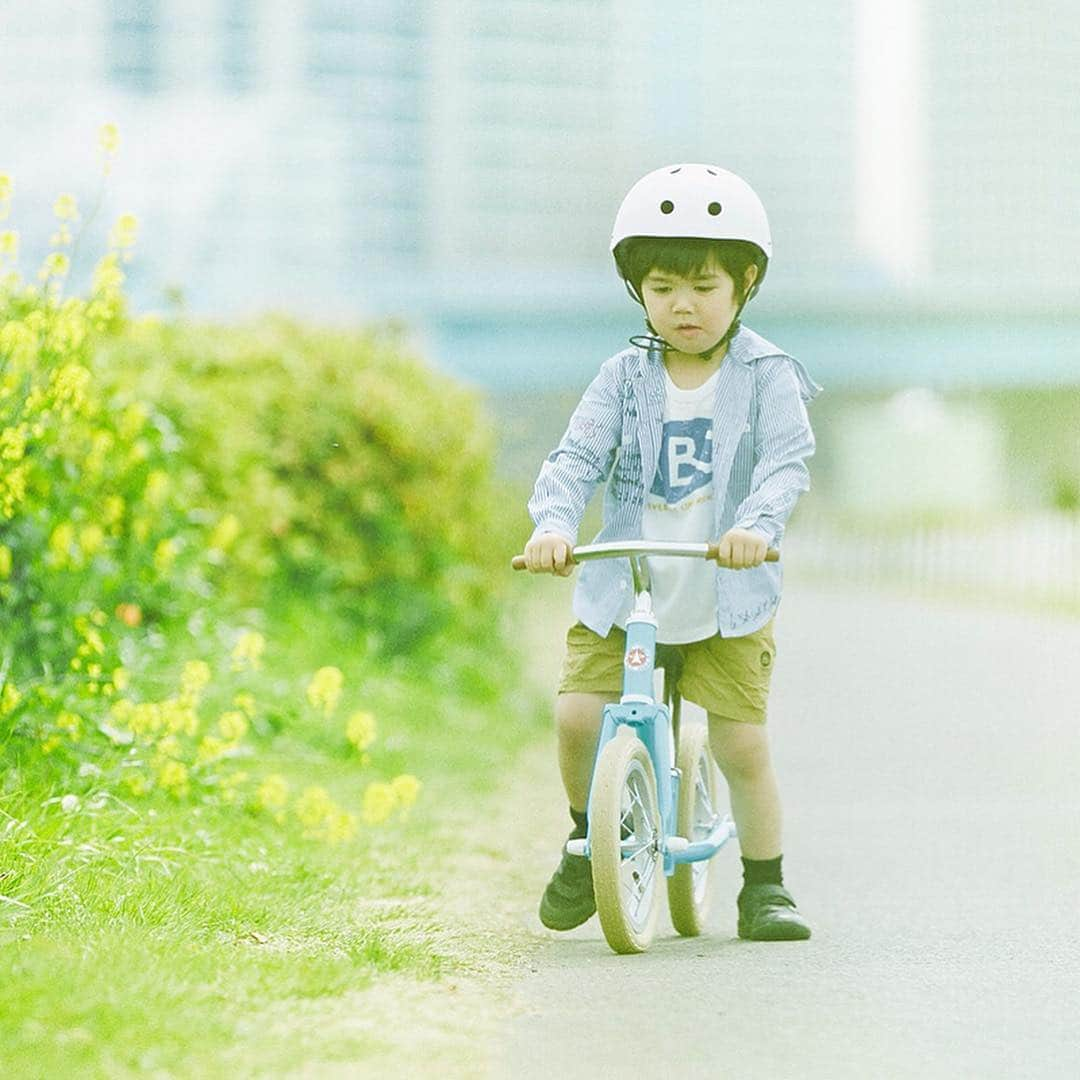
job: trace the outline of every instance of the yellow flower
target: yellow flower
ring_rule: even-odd
[[[169,698],[161,702],[157,706],[161,719],[162,726],[170,732],[175,733],[188,732],[190,727],[189,718],[193,711],[189,699],[182,697],[180,698]]]
[[[0,327],[0,353],[6,353],[13,368],[20,370],[30,365],[38,350],[38,333],[26,322],[20,322],[16,319]],[[36,402],[27,397],[25,408],[27,417],[36,410]]]
[[[62,743],[61,737],[54,734],[45,739],[41,745],[41,749],[44,754],[49,754]]]
[[[102,472],[109,454],[113,448],[115,440],[111,432],[101,430],[94,433],[91,449],[85,460],[85,467],[88,472],[96,476]],[[72,342],[73,347],[77,347],[77,343]]]
[[[183,726],[181,730],[190,737],[194,737],[198,732],[200,724],[200,719],[195,708],[188,706],[183,711]]]
[[[145,776],[135,773],[130,773],[124,777],[124,782],[130,793],[135,796],[141,796],[146,794],[149,789],[149,782]]]
[[[343,682],[342,672],[337,668],[332,666],[328,666],[320,669],[316,672],[307,688],[307,698],[312,707],[322,710],[326,716],[331,715],[336,707],[339,700]]]
[[[259,806],[266,809],[274,810],[283,808],[287,803],[290,787],[286,779],[279,774],[272,774],[264,778],[256,793],[256,801]]]
[[[326,816],[335,809],[334,805],[327,791],[322,786],[308,786],[295,801],[293,809],[297,817],[304,826],[309,829],[315,829],[321,824]]]
[[[6,474],[0,471],[0,512],[4,517],[9,519],[14,516],[16,506],[25,498],[28,469],[28,464],[24,462],[10,469]]]
[[[209,547],[223,552],[227,551],[238,536],[241,530],[239,519],[231,513],[226,513],[215,527],[210,536],[208,542]]]
[[[30,363],[34,357],[39,344],[37,331],[26,321],[12,320],[0,327],[0,351],[7,354],[12,364],[21,368]],[[28,413],[33,410],[35,403],[28,397],[25,407]]]
[[[104,531],[97,524],[90,524],[81,530],[79,536],[79,545],[86,556],[91,557],[101,550],[104,542]]]
[[[19,234],[17,231],[10,230],[0,233],[0,255],[9,255],[17,258],[19,245]]]
[[[125,279],[125,275],[118,265],[118,257],[114,251],[105,256],[96,264],[92,278],[92,293],[98,295],[113,296],[119,289]],[[97,313],[103,317],[108,317],[105,312],[98,309]]]
[[[5,580],[9,578],[12,570],[12,550],[6,545],[0,544],[0,578]]]
[[[261,658],[265,648],[265,637],[256,631],[245,630],[240,635],[232,651],[231,657],[232,663],[232,671],[236,672],[249,668],[257,671],[261,666]]]
[[[105,498],[102,511],[102,521],[105,526],[110,527],[119,523],[122,519],[125,507],[125,502],[122,496],[113,493]]]
[[[144,742],[148,742],[165,727],[161,707],[155,703],[134,703],[125,700],[115,704],[111,711],[120,723],[126,726],[136,735],[140,736]]]
[[[380,782],[369,784],[364,793],[362,807],[362,818],[365,824],[379,824],[383,822],[392,814],[398,803],[398,796],[391,784]]]
[[[0,432],[0,459],[8,461],[20,461],[24,457],[28,431],[28,427],[24,422],[13,427],[9,427]]]
[[[129,684],[130,679],[128,670],[123,667],[119,667],[113,670],[112,681],[116,689],[122,692]]]
[[[46,257],[38,274],[38,279],[43,282],[53,275],[61,277],[66,274],[70,266],[70,259],[61,252],[53,252]]]
[[[0,174],[0,202],[6,201],[10,200],[13,189],[13,184],[9,174]]]
[[[374,742],[376,735],[376,723],[375,718],[370,712],[357,711],[350,716],[347,723],[346,732],[347,738],[358,750],[363,751]]]
[[[170,481],[167,473],[160,469],[155,469],[148,476],[144,494],[144,498],[148,505],[157,508],[162,506],[168,494],[170,486]]]
[[[213,761],[222,756],[228,748],[228,744],[210,733],[202,738],[197,748],[196,757],[198,763],[203,764]]]
[[[62,194],[57,199],[54,205],[53,210],[55,216],[62,221],[69,220],[73,221],[78,219],[78,211],[76,199],[71,194]]]
[[[79,650],[80,654],[85,656],[94,655],[100,656],[104,654],[106,650],[104,642],[99,632],[92,628],[79,628],[85,639],[84,644]]]
[[[241,711],[229,711],[221,714],[218,721],[218,728],[223,738],[230,742],[237,742],[243,738],[248,728],[248,721]]]
[[[6,716],[12,712],[22,700],[22,696],[13,682],[5,682],[2,692],[0,692],[0,717]]]
[[[205,661],[200,660],[188,661],[184,666],[181,677],[181,696],[188,701],[197,700],[205,687],[211,679],[211,669]]]
[[[169,734],[158,740],[156,745],[157,763],[159,764],[169,760],[178,759],[183,756],[183,748],[178,738],[175,734]]]
[[[174,539],[168,538],[162,540],[157,544],[153,558],[153,563],[156,571],[160,574],[166,574],[174,563],[179,549],[178,542]]]
[[[331,844],[348,841],[355,835],[357,827],[357,820],[356,815],[345,811],[336,807],[327,817],[323,824],[322,837]]]
[[[406,808],[410,807],[415,803],[422,785],[416,777],[410,774],[401,774],[391,780],[391,786],[402,807]]]
[[[172,791],[176,796],[186,795],[189,789],[187,767],[180,761],[170,760],[163,765],[158,773],[158,781],[162,788]]]
[[[78,715],[65,710],[60,712],[56,720],[56,725],[60,730],[68,733],[72,740],[77,739],[81,728],[82,720]]]
[[[70,561],[72,557],[75,538],[74,526],[69,522],[63,522],[54,528],[48,541],[49,557],[48,561],[53,565],[62,567]]]
[[[256,712],[256,703],[254,697],[249,693],[245,692],[241,692],[234,695],[233,703],[246,715],[248,719],[253,719]]]
[[[148,418],[148,413],[145,407],[139,402],[133,402],[126,407],[121,414],[117,425],[120,436],[125,440],[129,441],[142,430]]]
[[[129,213],[120,216],[110,233],[110,246],[114,248],[125,249],[132,247],[135,243],[138,226],[138,222],[135,216]]]
[[[107,157],[115,156],[118,150],[120,140],[117,125],[111,122],[103,125],[99,128],[98,137],[99,147]]]
[[[75,412],[82,410],[85,406],[91,377],[90,372],[79,364],[74,362],[65,364],[50,377],[50,390],[55,404],[65,418],[69,418]]]

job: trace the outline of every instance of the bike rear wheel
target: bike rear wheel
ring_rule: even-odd
[[[590,801],[590,847],[597,911],[607,943],[616,953],[637,953],[647,949],[655,933],[658,914],[658,877],[662,875],[661,824],[654,768],[646,747],[630,728],[623,726],[605,746],[598,761]]]
[[[707,725],[684,723],[680,731],[676,762],[681,774],[676,831],[691,842],[707,839],[719,818],[719,786],[716,767],[710,749]],[[668,904],[673,926],[680,935],[695,936],[704,932],[711,903],[714,858],[696,862],[679,864],[668,880]]]

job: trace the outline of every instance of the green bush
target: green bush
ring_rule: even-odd
[[[409,355],[387,327],[346,333],[313,329],[277,316],[239,327],[129,319],[121,285],[138,223],[128,214],[119,218],[86,297],[63,297],[78,206],[62,195],[54,208],[60,224],[36,285],[25,285],[17,269],[18,233],[0,231],[0,746],[0,816],[32,790],[56,786],[69,813],[86,798],[158,796],[269,813],[327,841],[350,839],[359,823],[376,824],[414,801],[420,785],[408,772],[368,785],[353,814],[317,784],[297,790],[284,775],[258,775],[243,767],[256,753],[249,736],[273,736],[296,724],[319,731],[322,750],[367,765],[377,717],[366,711],[378,679],[409,673],[467,696],[495,692],[513,670],[500,631],[491,545],[499,543],[501,506],[490,481],[492,434],[474,396]],[[339,641],[343,657],[319,656],[306,680],[309,716],[289,702],[299,689],[260,669],[263,648],[302,655],[306,636],[320,643]],[[7,216],[12,189],[10,178],[0,175],[0,220]],[[335,715],[343,682],[359,709]]]
[[[196,470],[204,486],[196,498],[208,516],[234,522],[230,590],[256,604],[279,592],[316,596],[350,614],[386,652],[405,652],[438,634],[490,640],[494,609],[491,548],[505,533],[491,476],[494,435],[475,395],[407,354],[398,335],[388,326],[348,332],[310,328],[282,316],[271,316],[242,327],[143,320],[109,343],[104,361],[115,384],[131,387],[169,416],[184,459]]]

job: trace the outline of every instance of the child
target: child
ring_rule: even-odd
[[[633,186],[618,209],[611,245],[617,268],[634,300],[644,306],[649,333],[604,363],[574,412],[562,441],[542,466],[528,508],[536,527],[524,553],[529,571],[571,574],[570,552],[592,491],[607,479],[599,541],[636,538],[701,542],[719,537],[718,563],[680,558],[650,559],[659,641],[682,656],[679,693],[707,709],[712,751],[727,781],[743,858],[744,883],[737,902],[739,937],[757,940],[808,939],[811,931],[782,882],[780,802],[765,727],[767,694],[775,653],[772,622],[781,594],[781,564],[764,562],[768,548],[778,546],[798,495],[810,487],[805,461],[816,447],[805,406],[820,390],[800,364],[738,321],[744,306],[760,287],[771,255],[770,229],[762,203],[744,180],[716,166],[683,163],[650,172]],[[586,562],[573,597],[577,623],[569,629],[556,706],[559,763],[576,837],[586,836],[588,792],[604,704],[620,700],[626,621],[633,598],[629,568],[624,559]],[[541,900],[540,919],[549,928],[566,931],[595,913],[590,861],[565,853]]]

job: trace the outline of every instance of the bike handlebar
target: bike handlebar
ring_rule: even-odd
[[[696,557],[717,560],[719,545],[714,543],[687,543],[652,541],[622,541],[579,546],[571,549],[569,562],[576,563],[595,558],[652,555]],[[527,570],[524,554],[512,558],[512,569],[517,570]],[[778,549],[768,549],[765,558],[765,562],[777,562],[781,557]]]

